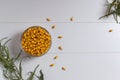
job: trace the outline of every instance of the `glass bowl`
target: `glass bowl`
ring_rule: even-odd
[[[51,46],[52,41],[51,40],[51,36],[49,32],[44,28],[40,26],[34,26],[27,28],[23,33],[21,37],[21,46],[23,51],[28,54],[34,56],[41,56],[46,53],[47,53]]]

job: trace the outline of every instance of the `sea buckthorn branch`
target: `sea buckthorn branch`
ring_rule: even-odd
[[[113,0],[111,3],[107,1],[107,7],[106,14],[98,19],[105,18],[106,18],[112,15],[113,15],[114,18],[117,23],[118,23],[118,17],[120,17],[120,0]]]
[[[22,74],[22,67],[23,69],[22,64],[22,58],[19,62],[21,63],[19,63],[19,67],[17,67],[15,63],[16,61],[17,60],[18,60],[22,51],[20,51],[20,52],[16,58],[12,58],[11,56],[8,48],[7,45],[6,45],[9,40],[5,41],[7,42],[2,43],[3,39],[4,40],[8,38],[4,38],[0,40],[0,63],[2,67],[3,65],[3,74],[6,79],[8,80],[26,80],[24,79],[23,79]],[[37,71],[35,70],[39,67],[37,65],[37,68],[34,68],[36,69],[32,72],[30,72],[35,74],[31,74],[29,77],[29,80],[34,80],[34,76],[35,77],[39,80],[44,80],[44,76],[41,70],[40,71],[40,75],[38,76],[36,76],[35,72]]]

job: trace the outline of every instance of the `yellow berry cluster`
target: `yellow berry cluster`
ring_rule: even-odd
[[[26,30],[25,31],[22,36],[21,41],[22,47],[25,52],[34,56],[41,56],[41,55],[46,53],[49,49],[51,45],[51,36],[47,30],[39,26],[34,26],[32,27],[31,27]]]

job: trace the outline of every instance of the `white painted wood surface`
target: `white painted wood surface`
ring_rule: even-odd
[[[39,25],[46,28],[50,33],[52,36],[52,44],[51,48],[47,54],[41,57],[34,58],[30,60],[30,59],[25,60],[25,62],[23,62],[24,72],[24,76],[27,76],[26,72],[30,70],[33,70],[36,65],[39,64],[45,75],[45,80],[58,80],[56,79],[63,80],[116,80],[120,80],[119,73],[120,75],[120,25],[115,23],[115,22],[112,17],[105,19],[98,20],[98,18],[104,14],[106,8],[105,5],[105,0],[0,0],[0,38],[6,37],[12,38],[12,40],[9,44],[11,52],[15,53],[19,51],[20,45],[19,45],[21,33],[27,28],[34,25]],[[61,52],[56,48],[60,45],[64,48]],[[48,65],[52,63],[56,63],[55,67],[51,68]],[[60,56],[58,60],[53,60],[53,57],[56,55]],[[67,70],[62,72],[61,68],[62,66],[66,66]],[[56,37],[62,34],[64,38],[60,40]],[[72,23],[71,21],[70,23],[69,18],[73,16],[75,19]],[[1,71],[0,80],[5,80],[2,75],[2,69]],[[57,25],[56,29],[52,30],[51,27],[53,25]],[[47,22],[46,19],[48,17],[52,18],[50,22]],[[108,33],[109,29],[113,29],[113,32],[109,32]]]

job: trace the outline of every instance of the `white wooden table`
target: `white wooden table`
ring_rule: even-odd
[[[105,4],[105,0],[0,0],[0,38],[6,37],[6,36],[12,39],[12,40],[9,44],[11,52],[14,53],[18,52],[20,48],[19,42],[20,40],[21,33],[27,28],[34,25],[39,25],[46,28],[50,33],[52,36],[52,44],[51,48],[48,53],[43,56],[31,59],[28,59],[23,62],[24,71],[24,78],[27,74],[25,73],[27,72],[34,69],[37,64],[40,64],[40,67],[45,75],[45,80],[120,80],[120,28],[120,24],[116,24],[112,17],[105,19],[99,20],[97,19],[103,15],[104,15],[105,9],[106,9]],[[4,80],[2,73],[2,69],[1,68],[0,75],[0,80]],[[67,70],[62,72],[61,68],[62,66],[66,66]],[[52,68],[48,67],[51,63],[55,63],[56,65]],[[73,16],[76,19],[72,22],[68,19]],[[47,17],[51,17],[51,21],[47,23],[46,19]],[[57,48],[59,45],[63,47],[62,51],[58,50]],[[59,59],[57,60],[53,60],[54,55],[55,56],[58,55]],[[53,25],[57,25],[56,29],[52,30],[51,27]],[[57,37],[61,34],[64,38],[60,40]],[[112,28],[113,32],[109,32],[107,31]]]

